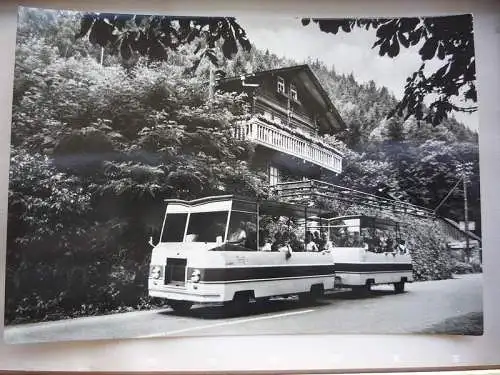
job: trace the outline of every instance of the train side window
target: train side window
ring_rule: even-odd
[[[232,211],[229,225],[228,238],[228,242],[239,244],[249,251],[257,251],[257,218],[255,213],[239,211]],[[244,234],[244,239],[242,238]]]

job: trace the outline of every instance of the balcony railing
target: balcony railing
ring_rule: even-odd
[[[339,174],[342,170],[342,154],[333,148],[322,143],[319,138],[304,134],[294,134],[291,130],[287,130],[271,124],[260,118],[255,117],[250,120],[242,123],[235,128],[234,133],[235,137],[239,139],[245,139],[270,148],[302,159]]]
[[[406,214],[419,217],[430,218],[436,218],[435,213],[430,209],[401,201],[389,199],[353,189],[316,180],[306,180],[302,181],[281,182],[274,187],[274,193],[278,195],[280,199],[293,202],[302,203],[311,203],[316,198],[321,198],[338,202],[343,202],[349,205],[356,205],[384,211],[388,211],[399,214]]]

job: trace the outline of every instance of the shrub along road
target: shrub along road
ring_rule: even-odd
[[[221,335],[276,334],[348,334],[352,333],[373,334],[382,334],[432,332],[435,326],[447,327],[450,319],[466,320],[471,316],[475,317],[482,312],[482,274],[458,275],[453,279],[437,281],[418,282],[408,285],[404,294],[395,294],[390,286],[379,286],[366,296],[355,295],[349,291],[336,292],[326,296],[315,304],[305,306],[292,299],[278,299],[261,306],[251,305],[244,313],[230,316],[219,307],[195,307],[188,313],[182,316],[174,314],[169,308],[158,310],[127,313],[7,327],[5,331],[5,340],[10,343],[38,342],[43,341],[143,337]],[[476,324],[474,332],[467,328],[468,333],[481,334],[482,327]],[[456,324],[450,333],[457,333]]]

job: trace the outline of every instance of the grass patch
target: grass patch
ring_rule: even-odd
[[[475,312],[456,317],[447,319],[430,327],[422,332],[428,334],[437,334],[460,335],[466,335],[481,336],[484,330],[483,325],[483,312]]]

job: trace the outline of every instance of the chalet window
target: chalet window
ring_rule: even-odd
[[[290,84],[290,95],[292,99],[296,101],[298,100],[297,90],[295,86],[296,85]]]
[[[269,168],[269,184],[270,186],[274,186],[278,184],[279,182],[279,169],[274,166],[270,165]]]
[[[285,93],[285,82],[283,78],[282,77],[278,77],[277,82],[277,91],[280,93]]]

